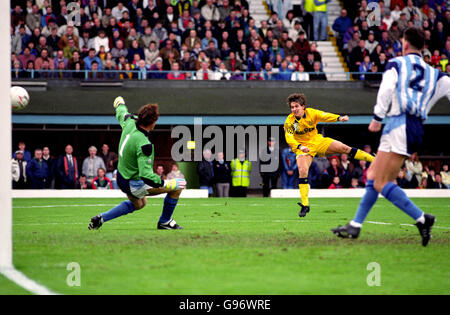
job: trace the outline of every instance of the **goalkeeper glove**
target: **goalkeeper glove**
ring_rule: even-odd
[[[185,179],[181,178],[173,178],[175,179],[168,180],[164,180],[164,182],[163,187],[170,190],[175,190],[182,189],[186,188],[187,183]]]
[[[119,96],[117,97],[116,97],[113,104],[114,108],[116,108],[120,105],[125,105],[125,101],[124,101],[123,97]]]

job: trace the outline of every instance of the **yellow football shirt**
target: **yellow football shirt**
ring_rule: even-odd
[[[304,116],[297,119],[292,112],[289,116],[288,116],[284,124],[285,137],[287,142],[291,147],[294,152],[299,155],[304,153],[298,149],[300,145],[308,147],[311,151],[307,154],[314,156],[317,154],[324,155],[326,150],[333,140],[330,138],[324,138],[317,130],[317,124],[320,122],[337,122],[340,116],[340,115],[325,112],[311,108],[306,108]]]

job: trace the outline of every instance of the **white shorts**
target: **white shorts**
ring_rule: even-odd
[[[423,131],[422,121],[417,117],[404,114],[404,115],[388,117],[387,118],[386,124],[383,130],[378,151],[387,152],[392,152],[400,155],[409,156],[413,153],[418,151],[422,143]]]
[[[148,193],[148,189],[152,188],[152,187],[146,184],[145,184],[143,180],[129,180],[130,192],[131,190],[132,195],[133,195],[139,199],[140,199],[147,195]]]

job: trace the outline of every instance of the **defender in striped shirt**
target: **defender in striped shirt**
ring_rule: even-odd
[[[405,159],[420,148],[423,135],[423,124],[430,110],[439,99],[445,96],[450,100],[450,78],[429,66],[421,59],[421,51],[424,46],[425,40],[424,31],[414,28],[408,28],[403,35],[402,42],[403,56],[392,59],[387,66],[378,92],[376,104],[374,110],[374,118],[369,126],[369,131],[376,132],[381,131],[381,123],[384,118],[386,122],[381,137],[377,155],[368,171],[366,187],[366,191],[361,201],[355,217],[349,224],[331,230],[339,237],[346,237],[357,238],[364,220],[377,199],[379,193],[415,220],[421,236],[423,246],[427,245],[431,237],[431,229],[435,221],[435,217],[422,211],[408,198],[403,190],[394,183],[397,174]]]

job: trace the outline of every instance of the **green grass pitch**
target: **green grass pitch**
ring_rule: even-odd
[[[30,278],[60,294],[312,294],[450,294],[450,199],[413,199],[418,206],[437,217],[432,239],[427,248],[421,246],[418,232],[411,219],[384,199],[379,200],[369,215],[358,240],[338,239],[329,230],[335,226],[346,224],[354,215],[360,199],[345,198],[333,199],[324,198],[311,200],[311,212],[301,220],[297,215],[299,209],[295,199],[266,199],[261,198],[211,199],[181,199],[173,216],[184,229],[179,231],[160,231],[155,228],[163,204],[163,199],[148,199],[147,208],[106,223],[99,231],[88,231],[87,226],[91,216],[107,210],[121,201],[120,199],[14,199],[13,204],[14,265]],[[80,265],[80,286],[69,286],[66,280],[72,270],[67,270],[67,265],[73,261]],[[28,294],[24,290],[0,276],[0,294]],[[366,268],[370,262],[379,263],[380,286],[368,286],[367,279],[373,271]]]

